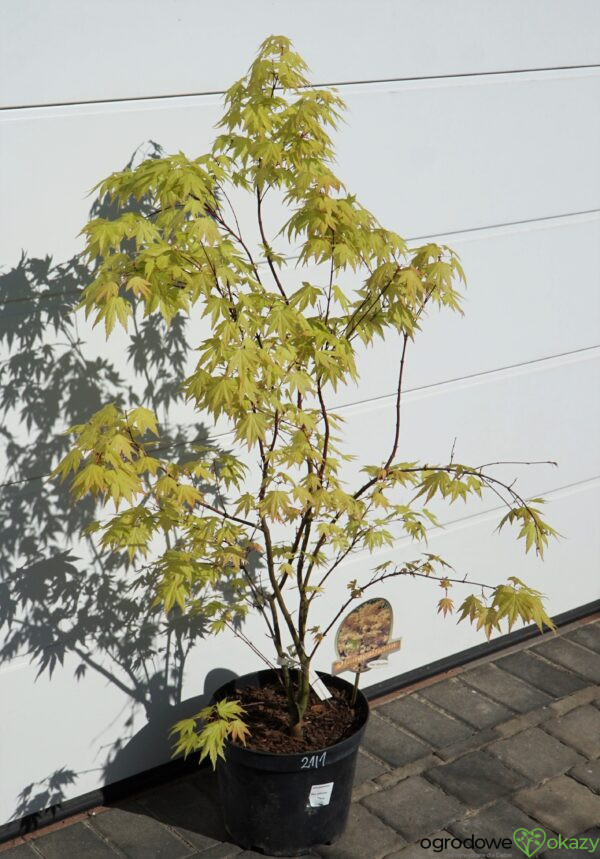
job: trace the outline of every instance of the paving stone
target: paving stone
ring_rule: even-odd
[[[228,836],[223,823],[219,805],[217,801],[218,791],[215,779],[211,783],[214,792],[211,797],[188,780],[164,785],[157,790],[145,794],[138,799],[139,805],[148,810],[153,816],[164,824],[174,828],[183,839],[191,844],[199,851],[215,845],[219,841],[228,841]]]
[[[387,771],[386,767],[372,759],[362,752],[360,750],[357,757],[356,771],[354,781],[354,785],[359,785],[365,781],[373,779]]]
[[[576,835],[597,824],[600,820],[600,797],[576,781],[566,776],[561,776],[541,786],[522,790],[514,796],[514,802],[526,812],[556,832],[566,836]]]
[[[587,685],[585,681],[566,671],[545,662],[528,651],[519,651],[498,660],[495,664],[500,668],[530,683],[543,691],[556,698],[570,694]]]
[[[448,793],[459,798],[463,802],[473,808],[477,808],[511,793],[529,783],[525,777],[505,767],[501,761],[481,750],[466,755],[452,762],[426,771],[425,776],[440,786]]]
[[[468,752],[482,747],[496,740],[498,735],[495,729],[485,729],[487,730],[475,732],[470,738],[452,745],[438,750],[436,753],[439,757],[445,760],[450,760],[459,757]]]
[[[600,683],[600,660],[596,654],[573,643],[562,637],[558,637],[545,641],[533,648],[533,650],[553,662],[561,665],[595,683]]]
[[[229,836],[224,825],[219,796],[217,777],[215,772],[208,768],[192,775],[189,779],[200,792],[202,797],[196,808],[196,814],[191,827],[189,820],[180,824],[187,832],[194,831],[200,836],[218,841],[229,842]],[[186,840],[190,840],[189,836],[185,834]]]
[[[590,705],[585,705],[544,723],[545,729],[565,743],[571,746],[588,757],[600,757],[600,710]]]
[[[213,847],[203,851],[198,854],[194,854],[194,856],[199,855],[204,859],[230,859],[230,857],[238,857],[243,849],[236,845],[229,843],[218,843]]]
[[[596,622],[583,625],[565,634],[564,638],[591,649],[600,653],[600,622]]]
[[[169,809],[175,807],[186,807],[196,805],[203,797],[203,791],[193,782],[189,779],[183,779],[181,780],[164,784],[157,788],[139,795],[134,801],[153,807],[164,809]]]
[[[446,859],[446,857],[456,857],[460,854],[460,859],[479,859],[479,854],[475,852],[459,846],[456,836],[453,836],[449,831],[442,830],[426,837],[415,844],[410,845],[399,851],[389,855],[385,859],[428,859],[431,855],[440,859]],[[454,838],[456,846],[452,847],[451,843]],[[446,847],[441,846],[445,843],[447,843]],[[420,845],[425,841],[425,846]]]
[[[588,857],[591,855],[586,852],[557,848],[552,845],[552,848],[543,853],[536,853],[533,859],[560,859],[581,859],[581,857]],[[547,838],[546,843],[547,845],[548,840]]]
[[[90,830],[87,826],[80,822],[65,827],[35,839],[35,848],[47,859],[80,859],[84,857],[88,859],[115,859],[116,854],[97,834]]]
[[[269,854],[260,853],[250,850],[245,850],[237,854],[235,854],[238,859],[269,859]],[[300,854],[297,859],[303,859],[303,857],[313,857],[318,854],[312,853]],[[205,852],[200,854],[194,854],[202,859],[202,858],[206,856]]]
[[[570,747],[565,745],[538,728],[535,727],[517,734],[507,739],[500,740],[489,745],[486,749],[507,765],[521,773],[535,783],[557,776],[579,763],[585,763],[585,759]]]
[[[549,707],[550,715],[562,715],[579,706],[590,703],[597,703],[600,698],[600,686],[595,685],[591,685],[554,702]]]
[[[461,674],[461,681],[473,686],[495,700],[506,705],[520,713],[526,713],[548,705],[553,700],[550,696],[491,663],[488,663]]]
[[[370,718],[363,739],[363,745],[367,750],[395,767],[404,765],[428,754],[431,750],[425,745],[377,715],[373,713]]]
[[[35,859],[39,859],[39,854],[36,854],[28,844],[19,844],[2,852],[0,844],[0,852],[2,856],[2,859]]]
[[[357,802],[369,795],[376,792],[381,789],[374,781],[367,781],[352,788],[351,799],[353,802]]]
[[[264,854],[249,850],[245,850],[240,853],[236,855],[241,859],[265,859],[266,854]],[[309,853],[304,855],[310,855]]]
[[[382,713],[410,730],[436,748],[446,746],[463,740],[474,734],[474,728],[435,709],[427,703],[418,699],[415,695],[408,695],[402,698],[390,702],[379,708]]]
[[[530,728],[536,726],[552,717],[553,713],[551,709],[552,705],[532,712],[518,716],[497,726],[494,730],[496,734],[502,737],[507,738]]]
[[[152,817],[118,808],[114,808],[109,811],[93,818],[93,826],[121,850],[131,859],[147,859],[151,856],[155,859],[177,859],[184,856],[190,856],[191,849]]]
[[[441,828],[446,827],[449,822],[463,816],[467,811],[466,807],[456,799],[445,794],[437,787],[418,775],[404,780],[388,790],[366,797],[362,803],[400,833],[409,842],[415,841]]]
[[[500,800],[471,817],[450,824],[447,828],[454,834],[464,839],[471,837],[489,839],[509,839],[512,843],[513,834],[517,828],[534,829],[539,827],[539,823],[528,816],[521,810],[505,800]],[[486,852],[507,857],[511,859],[523,859],[524,855],[516,845],[509,848],[500,847],[481,851],[484,856]]]
[[[568,774],[572,777],[581,782],[597,793],[600,793],[600,760],[584,761],[571,769]]]
[[[230,842],[228,833],[223,822],[216,774],[210,768],[206,767],[187,777],[186,782],[193,785],[199,792],[200,800],[195,809],[195,816],[191,817],[189,806],[183,809],[182,813],[185,817],[176,828],[179,835],[200,850],[203,859],[227,859],[231,856],[236,856],[243,850],[239,846]],[[168,825],[174,825],[171,821],[179,819],[172,817],[158,818]],[[214,846],[206,848],[206,840]]]
[[[385,856],[406,843],[395,830],[389,827],[376,816],[372,814],[360,803],[353,803],[350,809],[347,828],[339,840],[331,845],[320,845],[314,849],[320,855],[334,859],[363,859],[367,857],[374,859]]]
[[[440,764],[440,759],[436,754],[433,753],[403,766],[394,769],[379,776],[375,779],[375,783],[379,786],[385,789],[396,784],[403,779],[416,775],[420,775],[424,771]]]
[[[515,713],[503,705],[489,699],[477,691],[466,685],[456,678],[451,678],[421,690],[421,696],[446,710],[453,715],[457,716],[476,728],[482,729],[490,728],[503,721],[510,719]]]

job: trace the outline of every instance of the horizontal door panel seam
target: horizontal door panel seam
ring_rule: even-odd
[[[600,68],[600,64],[583,64],[579,65],[556,66],[472,72],[458,72],[445,74],[383,78],[326,82],[314,82],[313,86],[324,88],[342,88],[356,86],[370,86],[386,84],[454,80],[469,78],[494,78],[500,76],[554,73],[564,71],[582,71]],[[73,107],[89,105],[111,104],[157,100],[174,100],[180,98],[195,98],[212,97],[225,94],[225,89],[169,94],[106,98],[75,101],[28,103],[17,105],[0,105],[0,112],[9,111],[31,110],[60,107]]]

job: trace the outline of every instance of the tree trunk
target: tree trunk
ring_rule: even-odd
[[[303,663],[298,673],[298,686],[295,696],[295,712],[290,727],[290,733],[295,737],[302,738],[303,734],[303,721],[306,710],[308,706],[310,690],[309,669],[309,663]]]

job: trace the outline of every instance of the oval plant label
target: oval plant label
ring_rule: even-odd
[[[335,643],[338,660],[333,663],[332,674],[337,674],[347,670],[362,672],[387,663],[387,658],[390,653],[399,649],[401,645],[401,638],[392,639],[393,612],[390,602],[382,598],[373,598],[365,601],[348,613],[339,626]]]

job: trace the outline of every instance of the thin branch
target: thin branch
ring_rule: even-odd
[[[285,621],[291,636],[299,658],[304,652],[303,644],[299,637],[293,620],[285,602],[278,584],[274,566],[273,553],[273,548],[270,531],[265,516],[261,517],[262,530],[265,541],[266,556],[268,573],[271,585],[277,605]]]
[[[220,216],[216,210],[210,209],[209,214],[221,225],[223,229],[237,241],[243,249],[254,271],[257,281],[261,286],[263,285],[261,280],[257,265],[250,251],[241,234],[236,214],[228,198],[226,198],[232,211],[236,222],[237,233],[231,226],[227,224],[222,216]]]
[[[196,501],[197,504],[214,512],[226,519],[254,528],[256,530],[260,528],[260,524],[230,514],[204,501]]]
[[[453,442],[450,455],[450,464],[452,464],[454,460],[454,456],[457,439],[457,437],[455,437],[453,441]]]
[[[219,191],[223,196],[228,204],[234,219],[236,225],[238,236],[242,237],[241,236],[241,230],[237,215],[235,210],[223,186],[219,185]]]
[[[366,318],[378,301],[382,299],[393,282],[395,276],[402,268],[398,263],[396,269],[385,286],[373,299],[363,314],[351,326],[350,324],[356,315],[370,300],[373,296],[367,295],[354,311],[349,321],[349,327],[347,326],[344,336],[348,339],[352,336],[358,325]]]
[[[334,261],[333,252],[335,245],[335,232],[332,236],[331,248],[331,252],[330,271],[328,288],[327,303],[326,307],[325,320],[328,321],[330,309],[330,304],[331,300],[333,283],[334,267]]]
[[[324,424],[324,437],[321,463],[318,474],[321,485],[323,488],[323,478],[325,470],[328,452],[330,437],[330,428],[329,417],[325,403],[322,390],[321,377],[319,376],[317,380],[317,392],[322,416]]]
[[[312,522],[312,514],[308,518],[302,549],[300,555],[298,566],[298,585],[301,594],[300,613],[300,626],[302,631],[305,631],[308,610],[311,600],[306,598],[305,588],[309,581],[312,570],[314,566],[314,558],[310,563],[304,579],[302,581],[302,574]],[[323,479],[326,466],[330,437],[330,428],[329,417],[325,403],[322,390],[321,377],[317,378],[317,391],[320,407],[325,429],[324,433],[321,463],[319,467],[318,475],[322,489],[324,485]]]
[[[289,302],[287,296],[284,290],[272,260],[269,243],[268,243],[264,229],[262,217],[262,198],[258,186],[256,186],[257,208],[257,215],[260,233],[262,238],[266,258],[273,277],[280,293],[288,305]]]
[[[267,566],[267,570],[274,598],[288,628],[298,654],[303,652],[302,642],[298,636],[294,623],[282,595],[281,588],[277,580],[275,569],[273,547],[270,530],[265,516],[260,516],[260,526],[265,542],[265,551]],[[262,474],[258,497],[259,502],[264,500],[266,493],[268,469],[268,460],[263,442],[259,438],[258,443],[262,467]],[[274,621],[276,616],[273,611]]]
[[[277,671],[276,667],[270,661],[244,634],[237,629],[229,622],[225,620],[225,625],[241,640],[270,668]]]
[[[361,593],[373,586],[379,584],[387,579],[397,577],[404,575],[423,578],[433,581],[440,582],[450,582],[460,584],[466,584],[484,589],[494,590],[494,586],[478,582],[474,582],[465,578],[461,579],[444,576],[435,576],[425,573],[404,569],[400,569],[392,572],[383,574],[373,579],[366,584],[358,589]],[[345,602],[325,629],[320,635],[319,639],[313,648],[309,656],[310,661],[314,656],[315,652],[318,648],[331,629],[350,605],[357,597],[351,595]]]
[[[406,331],[403,335],[403,343],[399,368],[396,399],[396,416],[395,433],[391,452],[384,466],[385,472],[389,468],[396,454],[398,447],[400,434],[401,414],[401,407],[402,385],[406,352],[409,336]]]
[[[277,650],[282,641],[277,629],[276,635],[276,623],[272,625],[268,617],[264,606],[265,596],[260,593],[249,571],[244,563],[240,563],[240,567],[247,581],[254,598],[254,605],[260,612],[269,630],[269,633],[274,642]]]
[[[400,431],[401,409],[402,388],[406,351],[409,335],[408,331],[403,333],[403,344],[400,361],[398,379],[396,399],[396,419],[395,434],[391,453],[384,466],[384,472],[389,468],[397,451],[399,440]],[[369,480],[354,493],[353,497],[357,499],[372,486],[379,481],[379,477],[374,477]],[[414,316],[413,323],[416,323],[423,312],[435,288],[431,287],[424,298],[422,303],[419,309]]]
[[[203,500],[196,500],[196,504],[213,512],[226,519],[252,528],[256,531],[260,528],[260,524],[246,519],[229,514],[223,509],[221,509]],[[168,476],[175,481],[176,485],[179,485],[178,481],[171,476],[167,467],[161,465],[158,470],[163,471]]]
[[[524,466],[539,465],[544,465],[546,464],[558,467],[558,463],[555,461],[548,460],[544,461],[498,461],[486,463],[478,466],[478,470],[498,465],[520,465]]]
[[[358,532],[353,539],[347,549],[345,549],[343,553],[339,554],[327,571],[319,581],[317,587],[321,589],[325,582],[335,570],[356,547],[357,544],[365,532]],[[314,599],[318,592],[316,590],[311,597],[310,602]]]

